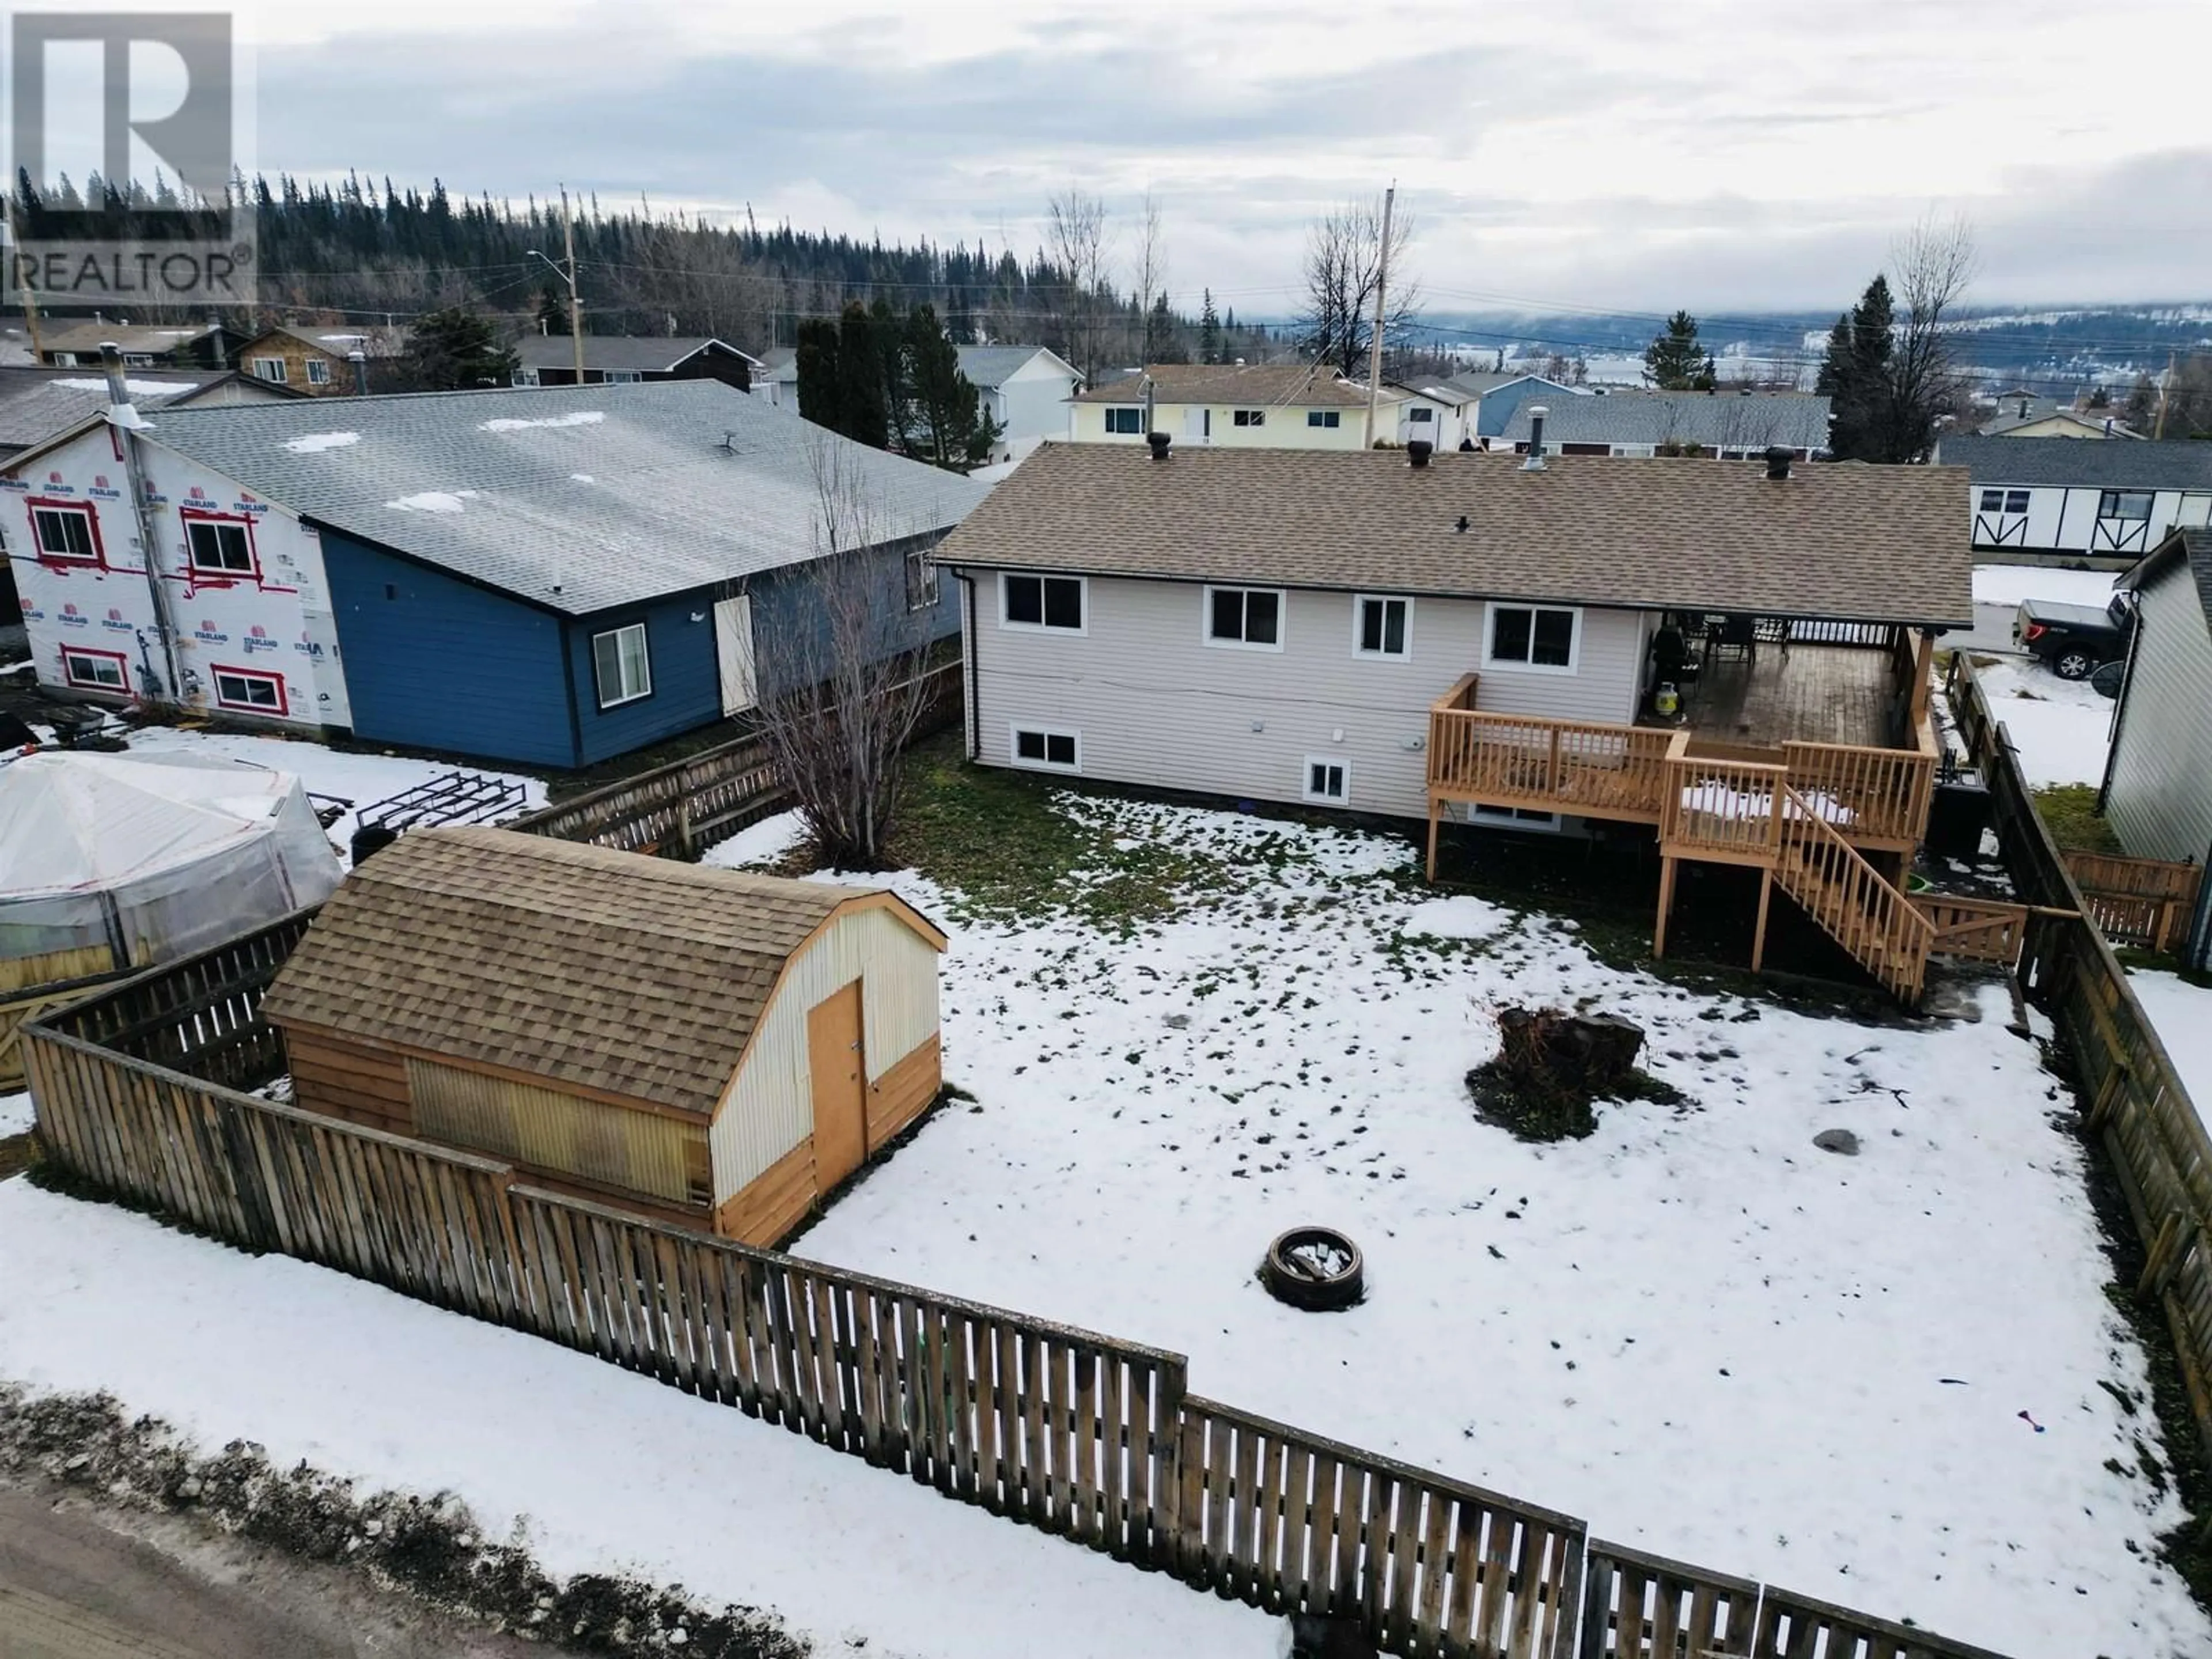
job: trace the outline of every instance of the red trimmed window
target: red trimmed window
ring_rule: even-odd
[[[130,694],[127,660],[124,653],[65,645],[61,651],[65,683],[73,687]]]
[[[179,515],[184,526],[190,572],[196,576],[258,580],[259,573],[250,520],[182,509]]]
[[[94,507],[85,503],[34,499],[27,502],[36,557],[42,562],[55,565],[82,564],[104,566],[104,552]]]
[[[218,665],[210,668],[217,705],[222,708],[267,714],[283,715],[289,712],[283,677],[276,672],[239,667]]]

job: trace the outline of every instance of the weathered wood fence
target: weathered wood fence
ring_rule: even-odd
[[[1989,785],[2000,841],[2019,896],[2061,913],[2033,915],[2022,957],[2022,981],[2053,1020],[2088,1109],[2085,1127],[2108,1154],[2148,1260],[2135,1291],[2162,1309],[2175,1342],[2191,1407],[2209,1455],[2212,1453],[2212,1138],[2106,936],[2090,919],[2098,914],[2039,816],[2008,736],[1991,714],[1969,662],[1962,653],[1954,659],[1951,685],[1956,726]]]
[[[2095,922],[2108,940],[2156,951],[2178,950],[2186,936],[2201,887],[2203,867],[2193,864],[2123,857],[2068,849],[2062,856]]]
[[[1355,1620],[1382,1651],[1481,1659],[1685,1659],[1696,1631],[1715,1650],[1760,1659],[1995,1659],[1979,1650],[1614,1546],[1591,1546],[1579,1521],[1187,1393],[1187,1360],[1179,1354],[641,1219],[631,1214],[525,1185],[501,1162],[322,1116],[245,1092],[283,1073],[282,1038],[258,1017],[261,998],[310,920],[305,913],[31,1022],[22,1036],[40,1131],[51,1158],[88,1182],[180,1218],[231,1244],[280,1252],[341,1270],[459,1313],[526,1331],[734,1407],[922,1484],[1262,1609]]]
[[[650,854],[689,860],[787,805],[790,798],[764,745],[757,737],[748,736],[509,820],[503,828]],[[916,738],[939,731],[960,719],[963,686],[962,659],[956,659],[924,671],[927,701]]]

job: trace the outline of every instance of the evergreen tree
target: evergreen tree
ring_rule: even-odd
[[[948,470],[963,472],[988,460],[1001,428],[981,408],[979,391],[960,370],[957,348],[929,304],[917,305],[908,319],[903,344],[902,379],[905,389],[900,437],[902,448],[910,456]]]
[[[836,406],[838,418],[830,425],[847,437],[879,450],[889,447],[890,425],[890,382],[883,329],[867,308],[856,300],[845,304],[839,320]],[[889,343],[895,353],[898,342],[896,334]]]
[[[839,363],[840,331],[837,323],[825,319],[807,319],[798,325],[794,357],[798,406],[802,419],[833,430],[842,430],[842,378]]]
[[[1713,383],[1708,358],[1698,344],[1697,320],[1685,310],[1678,310],[1655,337],[1644,355],[1645,380],[1658,389],[1673,391],[1710,389]]]
[[[1839,319],[1832,330],[1814,389],[1832,402],[1830,452],[1836,459],[1877,461],[1887,459],[1889,367],[1893,344],[1894,305],[1886,277],[1878,274],[1866,288],[1860,301]]]
[[[570,333],[570,314],[565,295],[557,292],[550,285],[542,290],[535,315],[541,334],[565,336]]]
[[[465,307],[453,307],[431,313],[416,319],[405,356],[396,364],[396,377],[405,389],[426,391],[467,390],[510,385],[519,360],[502,342],[493,321]]]
[[[1222,360],[1222,328],[1209,289],[1204,291],[1200,325],[1200,362],[1207,364],[1218,364]]]

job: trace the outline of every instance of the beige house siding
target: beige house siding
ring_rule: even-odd
[[[2170,570],[2139,594],[2140,627],[2120,740],[2113,761],[2106,815],[2125,852],[2132,857],[2203,860],[2212,845],[2212,630],[2185,564]]]
[[[1267,406],[1261,427],[1235,425],[1236,404],[1193,404],[1158,399],[1152,417],[1157,429],[1168,433],[1177,444],[1205,444],[1212,447],[1291,449],[1358,449],[1364,447],[1365,409],[1339,405],[1315,406],[1318,412],[1336,414],[1340,422],[1335,428],[1310,426],[1306,405]],[[1104,411],[1109,408],[1141,407],[1141,399],[1127,404],[1072,404],[1071,438],[1075,441],[1143,445],[1145,435],[1107,433]],[[1399,417],[1396,400],[1384,399],[1377,413],[1378,435],[1395,439]]]
[[[1617,723],[1632,719],[1640,693],[1644,623],[1638,611],[1584,609],[1581,617],[1577,667],[1569,674],[1484,665],[1486,605],[1480,600],[1418,597],[1413,603],[1410,655],[1403,660],[1361,656],[1355,649],[1355,596],[1348,592],[1288,592],[1281,652],[1209,646],[1203,637],[1205,588],[1198,583],[1089,578],[1084,635],[1002,628],[998,574],[977,572],[975,736],[985,764],[1014,765],[1012,733],[1017,726],[1078,733],[1082,776],[1274,802],[1303,802],[1309,757],[1348,764],[1348,810],[1410,817],[1425,815],[1428,709],[1465,672],[1480,672],[1480,708]]]
[[[839,915],[791,959],[714,1116],[711,1133],[716,1203],[726,1201],[811,1136],[813,1126],[806,1017],[809,1010],[853,980],[861,979],[866,1075],[871,1085],[939,1030],[938,952],[891,910],[879,907],[849,909]]]

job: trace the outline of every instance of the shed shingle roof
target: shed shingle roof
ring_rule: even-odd
[[[1143,378],[1151,378],[1156,402],[1273,407],[1366,407],[1368,391],[1340,380],[1329,368],[1292,363],[1264,365],[1152,365],[1118,380],[1077,393],[1072,402],[1124,404],[1141,400]],[[1397,402],[1397,394],[1385,392],[1384,402]]]
[[[327,902],[269,991],[263,1011],[272,1024],[319,1027],[353,1039],[473,1062],[711,1116],[790,954],[841,907],[876,890],[708,869],[495,829],[461,828],[413,831],[355,871]],[[891,904],[936,944],[941,936],[895,899]]]
[[[2201,441],[2118,441],[2100,437],[2024,439],[2000,436],[1946,435],[1939,441],[1936,459],[1948,465],[1965,465],[1974,485],[2057,486],[2086,488],[2212,489],[2212,443]]]
[[[943,563],[1193,580],[1250,580],[1291,586],[1738,611],[1953,627],[1972,623],[1971,556],[1958,511],[1965,476],[1956,469],[1800,464],[1786,482],[1769,481],[1760,463],[1553,456],[1543,471],[1524,471],[1517,456],[1447,452],[1415,471],[1401,453],[1177,447],[1164,464],[1127,446],[1048,443],[1030,456],[939,549]]]
[[[1695,443],[1711,448],[1759,449],[1772,445],[1816,452],[1828,447],[1831,400],[1826,397],[1790,393],[1622,392],[1553,400],[1547,406],[1546,443],[1601,442],[1628,445]],[[1502,434],[1508,441],[1524,441],[1530,436],[1531,410],[1541,399],[1524,400],[1508,421]]]
[[[853,443],[716,380],[698,380],[358,398],[161,411],[148,435],[302,516],[565,614],[583,615],[809,561],[823,553],[813,455],[825,445],[875,506],[885,542],[939,530],[957,522],[990,488],[945,471]]]

